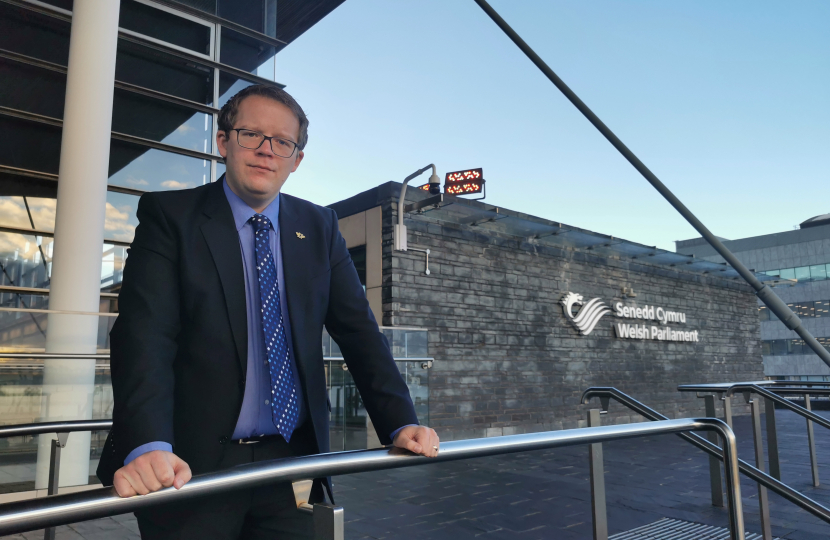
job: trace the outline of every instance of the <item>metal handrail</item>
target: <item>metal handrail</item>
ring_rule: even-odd
[[[442,443],[440,454],[434,458],[413,455],[405,450],[390,448],[341,452],[251,463],[223,471],[196,476],[181,489],[167,488],[147,495],[120,498],[112,487],[11,503],[0,505],[0,536],[130,512],[143,508],[272,483],[422,465],[512,453],[603,442],[669,433],[679,433],[695,430],[716,431],[722,438],[724,445],[730,528],[734,540],[745,540],[739,477],[736,440],[730,428],[719,419],[699,418],[576,429],[458,441]]]
[[[753,384],[737,384],[730,387],[725,394],[727,397],[731,397],[737,392],[742,392],[755,393],[796,413],[830,430],[830,421],[786,399],[781,397],[770,391]],[[803,392],[807,394],[814,393],[815,389],[813,392],[809,391]]]
[[[57,353],[8,353],[0,352],[0,358],[40,359],[109,359],[110,355],[106,353],[98,354]]]
[[[830,509],[813,500],[741,459],[738,459],[738,466],[741,473],[779,495],[785,499],[826,522],[830,523]],[[591,387],[584,392],[581,401],[584,405],[593,398],[600,398],[603,410],[607,410],[610,399],[614,399],[643,417],[653,421],[664,421],[669,418],[613,387]],[[723,460],[723,455],[717,446],[697,435],[692,433],[678,433],[679,436],[717,459]]]
[[[67,433],[85,431],[99,431],[110,430],[112,427],[112,420],[82,420],[80,421],[63,421],[21,424],[5,426],[0,426],[0,438],[19,436],[36,435],[50,433]]]

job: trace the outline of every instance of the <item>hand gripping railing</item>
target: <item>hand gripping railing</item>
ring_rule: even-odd
[[[147,495],[120,498],[111,487],[0,505],[0,536],[124,513],[144,508],[183,501],[203,496],[272,483],[405,467],[528,451],[596,443],[644,436],[700,430],[717,432],[722,438],[724,445],[727,493],[729,498],[729,522],[732,540],[745,540],[737,460],[737,448],[734,434],[725,423],[715,418],[667,420],[656,422],[577,429],[449,442],[442,443],[438,458],[427,458],[394,448],[340,452],[253,463],[218,472],[196,476],[179,490],[168,488]]]
[[[73,432],[90,431],[101,431],[110,430],[112,426],[112,420],[82,420],[80,421],[61,421],[13,425],[0,427],[0,438],[5,438],[19,436],[29,436],[55,433],[58,437],[52,441],[48,477],[48,486],[47,491],[48,495],[56,495],[59,489],[60,461],[61,451],[67,444],[69,434]],[[44,540],[55,540],[55,528],[47,527],[44,532]]]
[[[742,460],[738,459],[738,468],[741,473],[787,500],[824,521],[830,523],[830,510],[763,471]],[[603,410],[607,411],[612,398],[643,417],[653,421],[664,421],[668,418],[663,415],[613,387],[593,387],[584,392],[582,398],[582,404],[588,403],[592,398],[600,398]],[[720,449],[713,443],[693,433],[678,433],[679,436],[722,462],[724,458]]]

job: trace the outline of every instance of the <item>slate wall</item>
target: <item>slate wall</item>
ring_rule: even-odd
[[[431,249],[428,276],[423,252],[393,252],[392,236],[396,205],[390,200],[383,202],[383,325],[428,327],[430,355],[437,359],[430,376],[430,424],[447,440],[511,434],[584,426],[587,407],[580,405],[580,395],[589,386],[615,386],[672,418],[703,414],[702,400],[676,391],[677,384],[764,379],[756,299],[747,285],[736,281],[646,264],[638,260],[599,256],[586,249],[555,248],[483,231],[481,227],[464,226],[428,219],[429,214],[406,220],[410,247]],[[678,329],[700,330],[699,343],[676,343],[617,339],[612,325],[620,319],[607,315],[589,336],[581,336],[564,316],[560,299],[569,291],[583,295],[586,300],[600,296],[608,306],[622,300],[627,305],[654,305],[686,313],[687,323],[672,326]],[[641,418],[615,405],[606,422],[637,422]],[[622,298],[622,287],[633,287],[636,298]]]

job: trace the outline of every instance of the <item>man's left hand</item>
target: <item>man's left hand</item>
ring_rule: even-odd
[[[393,442],[394,446],[408,450],[416,454],[423,455],[427,457],[436,457],[438,454],[439,443],[439,438],[434,430],[425,426],[409,426],[403,428],[396,436]]]

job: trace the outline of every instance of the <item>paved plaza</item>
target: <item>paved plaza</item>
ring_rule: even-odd
[[[334,478],[336,496],[346,512],[346,538],[352,540],[418,537],[424,540],[458,540],[462,538],[572,540],[592,538],[591,511],[586,447],[541,451]],[[673,435],[659,436],[604,444],[608,501],[609,533],[616,534],[667,518],[727,527],[726,510],[710,506],[707,455]],[[786,411],[778,411],[783,481],[826,506],[830,506],[830,487],[812,488],[805,425],[801,418]],[[830,538],[830,526],[770,493],[773,535],[787,540],[813,540]],[[137,528],[133,516],[123,516],[60,527],[56,536],[60,540],[138,539]],[[747,531],[760,532],[756,486],[743,480],[742,491]],[[735,418],[741,457],[754,463],[749,417]],[[830,432],[817,427],[816,432],[820,468],[830,484]],[[23,539],[43,538],[40,531],[6,538]]]

